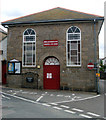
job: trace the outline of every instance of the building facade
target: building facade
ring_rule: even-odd
[[[61,8],[55,8],[50,10],[26,16],[12,20],[8,21],[2,23],[2,25],[8,27],[8,32],[7,55],[7,60],[10,61],[15,59],[21,63],[19,68],[20,70],[20,74],[7,74],[7,83],[9,86],[22,87],[43,88],[44,89],[65,89],[76,90],[91,91],[95,90],[96,83],[95,78],[95,69],[90,70],[86,67],[89,62],[95,63],[96,60],[99,59],[99,49],[98,36],[100,32],[103,23],[104,17],[74,11]],[[9,71],[9,66],[7,68]]]
[[[2,83],[6,83],[6,67],[7,53],[7,33],[3,30],[0,28],[0,85]]]

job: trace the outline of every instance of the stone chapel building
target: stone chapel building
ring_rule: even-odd
[[[98,40],[101,29],[104,19],[102,16],[85,13],[79,12],[58,7],[49,10],[29,15],[3,22],[2,23],[3,26],[8,28],[7,56],[8,65],[7,66],[7,85],[17,87],[24,87],[48,89],[65,89],[74,90],[91,91],[95,91],[97,86],[97,82],[95,79],[95,75],[96,63],[99,58],[99,44]],[[93,63],[95,68],[91,69],[87,68],[88,63]]]

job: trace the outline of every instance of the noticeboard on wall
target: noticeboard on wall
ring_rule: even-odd
[[[17,61],[13,62],[9,61],[8,64],[8,74],[11,74],[16,75],[14,74],[18,75],[16,74],[21,74],[21,68],[22,70],[21,63],[20,61],[15,62]]]

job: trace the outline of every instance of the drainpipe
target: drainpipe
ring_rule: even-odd
[[[97,20],[95,18],[94,21],[94,61],[95,69],[93,70],[95,70],[94,74],[95,78],[95,89],[98,95],[99,91],[99,86],[98,81],[98,77],[96,77],[96,73],[98,73],[98,69],[99,71],[98,67],[97,63],[98,65],[97,60],[97,41],[96,28],[96,24]]]

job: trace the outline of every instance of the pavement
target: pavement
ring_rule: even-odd
[[[8,93],[6,94],[16,95],[20,97],[23,97],[28,99],[37,101],[38,102],[42,102],[47,103],[45,102],[50,103],[54,103],[66,101],[73,100],[78,100],[87,98],[91,97],[96,96],[96,93],[88,92],[80,92],[66,91],[60,90],[62,91],[58,90],[38,90],[34,89],[18,88],[14,88],[4,87],[3,85],[2,90],[2,91]]]
[[[99,82],[99,88],[100,94],[102,94],[106,93],[106,80],[102,79],[100,79]]]

